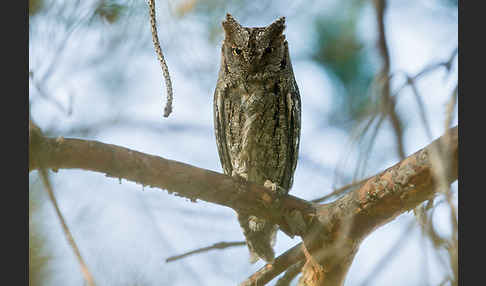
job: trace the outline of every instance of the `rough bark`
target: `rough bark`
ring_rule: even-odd
[[[435,196],[442,188],[447,187],[458,178],[458,129],[454,126],[447,133],[423,149],[415,153],[388,169],[370,179],[359,189],[328,205],[321,205],[317,207],[317,217],[307,234],[303,238],[306,249],[307,262],[304,266],[299,285],[343,285],[346,274],[362,240],[372,231],[394,219],[400,214],[413,209],[423,202]]]
[[[41,163],[44,168],[56,171],[60,169],[82,169],[104,173],[109,177],[129,180],[143,185],[166,190],[179,196],[188,198],[194,202],[198,199],[232,208],[236,211],[253,214],[270,220],[278,224],[283,231],[289,235],[300,235],[299,230],[290,227],[286,220],[286,215],[296,209],[308,217],[315,213],[315,209],[311,203],[290,195],[280,197],[277,193],[257,184],[245,180],[160,157],[139,152],[126,148],[96,141],[66,138],[49,138],[42,136],[40,130],[31,124],[29,128],[29,171],[39,169]]]
[[[265,265],[241,284],[247,286],[263,285],[303,258],[307,259],[298,285],[343,285],[348,270],[362,240],[375,229],[389,222],[401,214],[414,208],[420,204],[436,195],[440,190],[439,186],[449,185],[458,178],[458,126],[450,129],[442,136],[424,148],[411,155],[402,161],[371,178],[358,189],[329,204],[316,205],[316,214],[303,238],[303,246],[299,244],[276,259],[274,265]]]
[[[412,209],[435,195],[444,187],[458,179],[458,130],[457,126],[448,130],[444,135],[422,149],[370,179],[358,189],[329,204],[314,204],[290,195],[282,197],[262,186],[219,173],[121,147],[96,141],[61,138],[46,138],[32,123],[29,127],[29,171],[35,170],[41,166],[55,170],[63,168],[69,169],[76,168],[104,173],[108,176],[129,180],[148,186],[164,189],[194,201],[198,199],[226,206],[236,210],[258,215],[278,224],[283,231],[290,235],[301,235],[304,243],[296,246],[277,258],[273,264],[267,264],[240,285],[263,285],[292,265],[305,258],[305,263],[299,285],[342,285],[348,270],[362,240],[376,228],[392,220],[400,214]]]

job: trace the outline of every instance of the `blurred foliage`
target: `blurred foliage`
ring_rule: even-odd
[[[116,1],[108,0],[103,0],[105,1],[100,1],[94,12],[94,16],[106,21],[107,22],[111,24],[112,24],[119,20],[122,14],[126,10],[127,6],[123,4],[117,3]]]
[[[36,14],[42,10],[44,6],[45,5],[44,0],[29,0],[29,8],[28,6],[29,12],[29,16],[32,16]]]
[[[361,15],[363,5],[363,1],[352,1],[352,7],[349,7],[349,2],[340,6],[337,10],[346,11],[348,13],[332,13],[316,18],[315,29],[317,34],[316,43],[316,47],[311,57],[325,69],[333,80],[335,85],[335,90],[339,92],[334,95],[332,112],[329,114],[330,124],[339,127],[346,128],[352,126],[354,121],[361,119],[366,113],[367,108],[370,103],[368,89],[379,67],[373,65],[370,59],[374,56],[364,47],[374,44],[365,42],[359,37],[358,30],[358,21]]]
[[[181,17],[190,12],[194,9],[196,4],[197,4],[198,0],[187,0],[185,1],[184,1],[176,7],[176,14],[180,17]]]

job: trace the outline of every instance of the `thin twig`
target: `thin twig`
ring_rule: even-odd
[[[451,240],[444,239],[437,235],[430,220],[427,223],[427,230],[424,230],[436,248],[441,245],[448,245],[447,250],[450,256],[450,264],[453,271],[455,282],[457,285],[457,212],[452,200],[450,186],[442,183],[443,192],[445,193],[446,200],[450,208],[450,217],[453,231]],[[413,76],[406,75],[407,80],[395,93],[395,98],[406,86],[410,86],[417,102],[419,107],[419,113],[426,131],[428,138],[432,138],[432,133],[429,125],[427,121],[424,106],[415,83],[418,79],[431,72],[441,67],[445,67],[448,75],[451,71],[451,68],[453,61],[457,55],[458,49],[454,49],[454,50],[446,61],[428,65],[418,73]],[[456,85],[451,97],[446,106],[446,113],[445,128],[448,129],[452,122],[454,108],[457,103],[457,90],[458,86]],[[438,159],[444,164],[446,155],[438,150]],[[440,182],[444,181],[445,170],[440,174],[436,174],[437,180]],[[416,208],[413,213],[417,214],[422,213],[423,217],[425,212],[424,208]],[[441,257],[438,256],[440,261],[442,262]],[[420,220],[418,216],[416,216],[418,220]],[[423,224],[426,222],[420,222]]]
[[[377,126],[381,125],[380,124],[383,119],[383,113],[378,114],[377,109],[373,109],[371,114],[369,118],[364,125],[359,125],[359,130],[355,130],[351,136],[350,142],[351,142],[349,149],[350,150],[354,141],[358,145],[366,143],[362,143],[366,137],[365,135],[368,131],[379,114],[380,119]],[[367,160],[367,156],[362,160],[363,154],[369,154],[369,150],[368,152],[360,152],[358,155],[359,157],[357,161],[358,162],[353,176],[353,181],[355,181],[357,177],[362,177],[359,172],[362,166],[364,166]],[[374,142],[375,136],[372,136],[368,145],[367,149],[370,150]],[[340,160],[340,165],[345,166],[346,158]],[[334,181],[336,181],[337,175],[335,173],[335,177]],[[378,131],[376,126],[374,133]],[[336,167],[336,173],[339,167]]]
[[[369,158],[370,158],[369,154],[371,154],[371,151],[376,141],[377,136],[379,131],[381,130],[380,128],[386,118],[386,116],[382,113],[380,113],[378,117],[379,117],[377,122],[373,129],[372,134],[368,143],[364,152],[360,152],[358,160],[358,165],[353,176],[354,178],[362,176],[363,171],[360,170],[366,170]]]
[[[93,286],[95,285],[93,277],[89,271],[86,264],[83,259],[80,252],[68,227],[58,205],[51,185],[48,176],[47,170],[44,163],[40,157],[36,155],[31,153],[31,150],[29,150],[29,157],[33,160],[37,161],[38,168],[41,179],[43,183],[48,194],[50,200],[54,207],[56,213],[60,222],[64,233],[80,265],[83,276],[89,286]],[[29,114],[29,146],[35,145],[43,135],[40,129],[31,119]]]
[[[303,243],[299,243],[281,255],[276,258],[272,264],[267,264],[262,267],[252,275],[246,279],[246,280],[239,284],[239,286],[253,286],[264,285],[270,281],[284,271],[296,263],[304,259],[304,255],[302,249],[304,248]]]
[[[401,159],[405,159],[405,154],[403,142],[403,133],[401,121],[398,116],[395,109],[395,102],[394,98],[390,96],[390,83],[389,79],[390,63],[390,59],[385,32],[384,17],[386,6],[386,0],[376,0],[374,1],[376,12],[376,18],[378,27],[379,35],[378,45],[381,56],[383,60],[383,66],[379,76],[383,79],[382,98],[383,106],[390,117],[391,123],[396,135],[397,143],[397,150]]]
[[[407,77],[407,82],[410,86],[417,102],[418,107],[420,116],[425,129],[427,134],[428,140],[432,140],[432,132],[430,128],[430,124],[428,122],[425,110],[425,105],[423,102],[418,90],[416,86],[413,78],[409,77]]]
[[[57,215],[62,227],[64,233],[80,265],[83,276],[87,284],[91,286],[95,285],[93,277],[88,269],[87,265],[83,259],[79,250],[60,210],[53,192],[48,176],[46,169],[42,168],[39,171],[41,178],[49,196],[49,198],[55,209]]]
[[[170,251],[174,249],[174,243],[177,244],[177,241],[173,241],[172,239],[169,239],[163,227],[160,227],[157,221],[158,218],[153,214],[152,209],[146,202],[150,199],[143,195],[141,196],[137,196],[138,200],[143,211],[142,215],[145,215],[148,221],[148,225],[152,225],[153,227],[152,229],[155,234],[157,241],[160,242],[160,245],[163,245],[163,248]],[[189,263],[180,263],[177,268],[184,273],[188,277],[192,278],[193,284],[197,284],[201,280],[201,276],[195,271],[193,266]]]
[[[358,145],[361,144],[362,141],[365,136],[364,135],[372,124],[376,118],[376,113],[374,110],[373,113],[371,117],[369,118],[364,126],[360,125],[360,130],[353,131],[351,135],[349,146],[346,150],[351,150],[354,143]],[[351,151],[348,151],[345,155],[341,157],[340,161],[336,167],[335,168],[334,182],[334,186],[338,178],[338,172],[339,168],[344,168],[346,161],[348,157],[351,153]],[[357,178],[356,173],[355,173],[353,177],[353,182]],[[360,169],[359,168],[359,164],[358,166],[357,164],[356,170]],[[361,160],[358,159],[358,163],[361,163]],[[339,165],[343,166],[344,167],[339,167]]]
[[[420,78],[431,72],[436,70],[441,67],[445,67],[448,72],[450,73],[453,60],[454,60],[458,50],[455,48],[448,59],[445,61],[437,63],[430,64],[425,67],[419,72],[413,76],[409,76],[409,75],[405,73],[405,76],[415,82],[416,81]],[[397,97],[405,87],[409,85],[409,81],[408,79],[405,83],[400,86],[394,93],[394,97]]]
[[[184,258],[185,257],[195,254],[210,251],[208,250],[219,249],[223,249],[231,247],[247,245],[245,241],[239,241],[237,242],[222,242],[216,243],[210,246],[190,251],[180,255],[172,256],[166,259],[166,262],[169,262]]]
[[[449,159],[445,151],[453,143],[449,140],[440,143],[436,148],[431,149],[431,158],[438,163],[438,169],[432,174],[439,183],[438,187],[444,194],[450,210],[450,219],[452,227],[452,235],[450,239],[445,242],[446,248],[449,255],[450,265],[453,273],[452,282],[453,285],[457,285],[458,277],[457,258],[458,260],[458,220],[457,211],[452,199],[452,193],[450,185],[447,181],[447,176],[450,172],[448,165]],[[452,120],[452,115],[457,99],[457,84],[451,97],[451,99],[446,107],[446,121],[445,123],[447,131],[447,126],[449,126]]]
[[[70,96],[70,103],[68,107],[69,108],[66,108],[55,98],[48,95],[41,86],[34,78],[34,74],[31,70],[29,73],[29,78],[41,97],[45,98],[47,101],[53,103],[61,112],[66,113],[67,116],[71,115],[72,106],[71,105],[72,100]]]
[[[445,124],[446,130],[451,125],[453,117],[453,112],[455,107],[457,103],[458,90],[458,86],[457,83],[453,91],[450,99],[446,106],[446,120]]]
[[[140,120],[135,118],[131,118],[127,116],[120,115],[107,118],[94,122],[83,122],[69,129],[62,129],[56,122],[44,129],[44,134],[47,136],[60,136],[58,135],[77,137],[85,137],[94,136],[102,132],[106,132],[107,129],[115,127],[120,127],[139,130],[142,129],[159,135],[173,132],[177,133],[188,132],[196,136],[208,136],[211,131],[209,127],[201,124],[191,124],[187,122],[178,123],[176,122],[171,122],[163,125],[159,122],[154,120]]]
[[[167,92],[167,101],[166,105],[164,109],[164,117],[168,117],[172,111],[172,107],[173,95],[172,85],[167,64],[163,55],[160,45],[158,37],[156,23],[156,19],[155,0],[149,0],[148,2],[149,6],[149,10],[151,27],[152,37],[154,45],[155,50],[157,54],[163,73],[164,78]]]
[[[418,213],[422,215],[416,216],[420,226],[423,234],[428,237],[431,242],[433,247],[436,249],[443,247],[448,244],[448,240],[440,236],[435,229],[432,220],[434,212],[437,210],[437,205],[443,202],[447,202],[445,200],[441,200],[436,203],[434,207],[429,214],[426,213],[427,207],[419,207],[424,210]],[[436,258],[440,265],[440,266],[444,267],[444,271],[447,272],[449,271],[449,268],[443,258],[445,258],[437,251],[434,252]],[[423,254],[425,255],[428,253],[426,252]]]
[[[457,212],[456,208],[453,203],[452,198],[452,193],[451,188],[449,185],[446,190],[446,199],[450,209],[450,218],[452,226],[452,236],[449,243],[449,249],[447,249],[450,259],[450,264],[453,271],[453,275],[452,284],[457,286],[458,282],[458,223]],[[451,125],[453,117],[453,112],[455,107],[457,103],[458,89],[458,85],[456,85],[452,93],[451,98],[446,106],[446,117],[445,124],[446,130]],[[445,153],[441,155],[445,157]],[[446,160],[443,157],[442,160]]]

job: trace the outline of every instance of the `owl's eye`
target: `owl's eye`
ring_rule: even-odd
[[[272,47],[268,47],[264,50],[264,54],[268,54],[272,52],[273,50],[273,48]]]
[[[238,48],[233,48],[232,50],[234,55],[237,56],[235,55],[240,55],[242,52],[242,50]]]

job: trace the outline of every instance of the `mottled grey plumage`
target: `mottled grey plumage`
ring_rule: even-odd
[[[300,97],[290,61],[287,42],[283,34],[285,20],[284,16],[267,27],[255,28],[243,27],[228,13],[223,25],[225,36],[222,47],[222,57],[218,80],[214,97],[214,116],[215,132],[219,155],[225,174],[242,177],[250,181],[270,187],[274,190],[283,188],[285,193],[291,188],[298,155],[301,118]],[[251,256],[250,260],[254,262],[261,258],[271,263],[274,259],[273,248],[277,227],[269,222],[251,215],[240,213],[238,219],[244,233]]]

